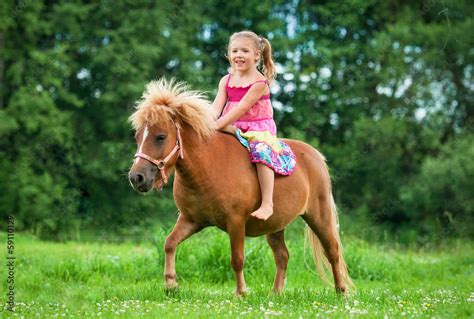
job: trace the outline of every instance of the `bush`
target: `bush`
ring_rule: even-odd
[[[474,135],[469,134],[446,143],[437,156],[427,157],[423,162],[420,173],[402,190],[402,199],[404,206],[418,228],[424,231],[425,236],[440,239],[452,235],[473,237],[474,231],[472,227],[474,220],[474,199],[472,192],[474,188]]]
[[[411,216],[407,214],[400,200],[400,191],[403,185],[407,184],[414,175],[418,173],[423,157],[437,149],[438,145],[438,135],[428,128],[420,128],[417,124],[394,118],[385,118],[375,121],[369,118],[362,118],[354,123],[354,129],[346,138],[345,145],[324,150],[329,160],[330,171],[337,203],[344,213],[363,220],[371,224],[385,224],[389,229],[397,230],[405,223],[411,221]]]

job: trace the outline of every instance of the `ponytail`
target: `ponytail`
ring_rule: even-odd
[[[276,70],[275,65],[272,58],[272,50],[270,42],[266,38],[261,36],[259,39],[261,46],[261,52],[263,62],[262,69],[263,74],[267,79],[270,84],[276,77]]]

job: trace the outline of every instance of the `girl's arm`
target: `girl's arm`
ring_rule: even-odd
[[[222,110],[227,100],[226,85],[226,83],[228,75],[227,75],[223,77],[222,77],[219,83],[218,90],[218,92],[212,104],[212,109],[214,116],[216,120],[222,112]]]
[[[249,90],[242,99],[237,106],[230,111],[225,115],[217,120],[216,124],[218,129],[221,129],[233,123],[237,120],[249,110],[260,98],[265,92],[268,86],[264,83],[254,83]]]

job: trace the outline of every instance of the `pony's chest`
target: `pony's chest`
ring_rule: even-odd
[[[204,192],[201,190],[186,188],[181,185],[175,181],[174,196],[175,203],[180,211],[190,217],[194,221],[203,225],[212,225],[220,227],[225,227],[226,223],[227,210],[226,207],[227,204],[224,197],[218,195],[214,192]]]

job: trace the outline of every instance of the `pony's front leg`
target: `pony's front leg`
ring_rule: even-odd
[[[227,231],[229,234],[231,249],[231,264],[235,274],[236,282],[236,288],[235,295],[240,296],[246,294],[247,290],[243,272],[244,266],[244,251],[245,229],[245,222],[238,220],[233,220],[228,223]]]
[[[177,288],[178,284],[176,279],[175,262],[175,257],[176,249],[177,245],[183,241],[188,238],[193,234],[199,231],[204,227],[191,221],[184,215],[180,212],[177,222],[169,236],[167,238],[165,242],[164,248],[165,252],[165,261],[164,274],[165,288],[170,289]]]

